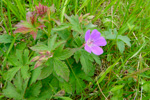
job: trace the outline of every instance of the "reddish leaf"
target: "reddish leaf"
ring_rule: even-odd
[[[35,41],[37,34],[37,32],[33,31],[30,32],[30,33],[34,39]]]
[[[31,31],[31,28],[23,27],[17,29],[13,32],[16,33],[23,33],[23,34],[27,33]]]

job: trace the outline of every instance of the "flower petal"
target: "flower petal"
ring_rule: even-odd
[[[90,30],[87,30],[86,34],[85,35],[85,41],[87,42],[90,37]]]
[[[96,55],[101,55],[103,53],[103,49],[98,46],[94,45],[96,46],[92,46],[91,49],[91,51]]]
[[[93,41],[98,38],[99,38],[101,34],[100,35],[100,31],[99,33],[96,29],[94,29],[91,34],[91,38]]]
[[[86,43],[84,48],[87,52],[91,53],[91,49]]]
[[[105,46],[107,43],[104,37],[99,37],[96,41],[95,40],[93,44],[97,45],[98,46]]]

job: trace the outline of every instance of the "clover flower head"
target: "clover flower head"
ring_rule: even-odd
[[[90,30],[87,31],[85,35],[85,41],[86,41],[84,49],[88,52],[91,53],[92,52],[96,55],[101,55],[103,53],[103,49],[100,47],[98,46],[105,46],[107,43],[104,37],[102,37],[100,32],[98,30],[94,29],[90,35]]]

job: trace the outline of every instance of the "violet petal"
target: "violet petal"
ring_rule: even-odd
[[[103,49],[96,45],[91,47],[91,51],[96,55],[101,55],[103,53]]]
[[[94,40],[100,37],[101,33],[100,35],[100,31],[99,33],[96,29],[94,29],[91,34],[91,39]]]
[[[90,37],[90,30],[87,30],[86,34],[85,35],[85,41],[87,42]]]
[[[98,46],[105,46],[107,43],[104,37],[99,37],[95,42],[94,40],[94,44]]]
[[[87,52],[91,53],[91,49],[86,43],[84,48]]]

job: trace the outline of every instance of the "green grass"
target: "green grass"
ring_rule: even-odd
[[[123,98],[127,100],[149,100],[150,96],[150,89],[149,91],[150,85],[150,68],[149,70],[150,64],[150,29],[150,1],[148,0],[89,0],[0,0],[1,5],[0,10],[1,14],[0,21],[1,22],[0,26],[4,26],[4,30],[0,30],[0,34],[11,34],[13,37],[13,31],[15,30],[14,25],[21,20],[25,20],[25,16],[27,11],[33,11],[33,7],[40,2],[45,5],[50,6],[54,3],[56,13],[54,13],[54,17],[60,19],[60,23],[67,22],[64,15],[78,15],[90,13],[90,15],[93,15],[92,23],[96,24],[103,35],[105,31],[109,31],[111,29],[116,29],[119,35],[128,36],[131,40],[131,47],[125,45],[125,51],[122,53],[119,52],[116,45],[116,41],[112,40],[107,40],[107,45],[104,49],[104,54],[100,56],[101,62],[101,66],[97,66],[95,72],[95,76],[93,77],[94,81],[86,84],[86,87],[83,93],[79,94],[74,94],[67,96],[73,99],[77,99],[81,98],[83,100],[87,98],[90,100],[94,100],[98,99],[105,100],[123,100]],[[6,60],[9,59],[9,54],[15,44],[17,36],[15,36],[12,42],[8,48],[4,50],[0,47],[0,51],[4,51],[0,55],[0,65],[1,69],[0,75],[8,70],[6,67],[7,65]],[[0,84],[4,85],[5,81],[0,78]],[[113,35],[115,33],[112,31]],[[2,93],[2,88],[0,90]]]

